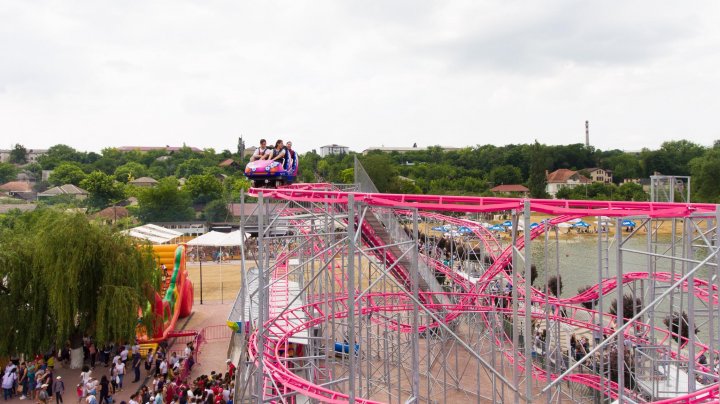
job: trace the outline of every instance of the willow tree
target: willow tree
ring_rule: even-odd
[[[92,335],[99,341],[132,341],[139,321],[149,326],[153,320],[148,313],[143,319],[138,319],[138,308],[148,307],[151,290],[159,286],[159,275],[149,247],[138,248],[130,239],[104,226],[89,222],[84,215],[53,210],[44,210],[24,214],[3,222],[5,228],[0,228],[0,355],[4,354],[45,352],[50,346],[61,347],[69,340],[73,348],[80,347],[83,335]]]

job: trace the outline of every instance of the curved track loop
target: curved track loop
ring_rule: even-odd
[[[430,267],[444,274],[462,289],[463,293],[444,293],[444,298],[452,296],[456,304],[441,304],[428,292],[421,293],[421,299],[426,308],[442,315],[442,322],[449,322],[465,313],[480,313],[489,327],[488,313],[509,311],[498,307],[497,302],[508,297],[486,294],[487,285],[498,275],[508,277],[505,271],[512,259],[512,248],[501,249],[491,233],[475,222],[452,218],[441,214],[422,212],[425,216],[451,223],[470,227],[494,261],[475,284],[438,261],[426,257],[422,257]],[[270,375],[284,387],[325,402],[347,402],[347,395],[316,385],[296,375],[286,366],[287,360],[281,347],[297,332],[309,328],[326,320],[322,307],[328,302],[325,295],[322,300],[286,312],[266,324],[279,330],[266,344],[264,358],[257,358],[257,335],[252,335],[249,344],[251,358],[262,360]],[[635,202],[557,201],[531,201],[533,211],[561,215],[532,230],[530,236],[533,240],[554,225],[584,216],[624,217],[638,215],[653,217],[685,217],[691,214],[711,216],[715,211],[715,205],[703,204],[672,204]],[[521,208],[524,199],[457,197],[353,193],[356,200],[375,206],[416,208],[446,211],[480,212]],[[590,330],[597,330],[599,326],[585,319],[603,315],[575,304],[593,301],[619,287],[616,279],[606,279],[600,284],[573,297],[560,299],[548,296],[533,287],[531,299],[534,304],[552,303],[554,311],[549,314],[542,310],[531,311],[531,318],[543,318],[548,316],[555,321]],[[329,203],[339,207],[347,203],[347,193],[329,190],[329,184],[299,184],[295,186],[263,192],[272,198],[301,202]],[[409,310],[413,306],[404,293],[371,294],[363,295],[362,309],[354,309],[358,315]],[[571,374],[566,379],[604,392],[613,399],[617,398],[617,384],[594,374]],[[698,403],[716,399],[720,395],[716,384],[694,393],[659,402],[665,403],[688,402]],[[691,289],[697,297],[711,304],[718,304],[717,286],[696,279],[693,285],[683,284],[685,290]],[[626,333],[625,338],[636,343],[648,342],[643,338],[653,329],[649,324],[635,322],[634,333]],[[687,340],[667,330],[654,327],[655,336],[661,335],[662,343],[674,337],[688,344]],[[381,243],[370,227],[364,226],[362,232],[364,241],[370,245]],[[545,381],[558,377],[535,365],[532,372],[534,378]],[[680,276],[673,277],[667,273],[656,273],[651,276],[656,282],[669,283],[679,280]],[[625,273],[622,284],[651,277],[649,273]],[[505,351],[506,359],[522,370],[523,356]],[[402,284],[408,285],[409,275],[400,265],[393,274]],[[718,351],[695,341],[697,356],[708,351],[717,355]],[[393,328],[401,332],[411,332],[412,326],[385,321]],[[330,301],[349,309],[346,296],[334,296]],[[420,326],[420,332],[439,325],[430,323]],[[504,335],[504,341],[496,337],[496,344],[509,343],[508,335]],[[335,318],[344,318],[349,311],[335,312]],[[524,248],[524,239],[519,238],[515,247]],[[681,360],[690,359],[673,352],[672,357]],[[395,257],[391,254],[383,257],[393,263]],[[521,293],[523,280],[519,280],[520,284],[515,286]],[[260,190],[252,189],[249,194],[256,195]],[[295,325],[282,328],[277,323]],[[603,333],[608,334],[613,330],[603,329]],[[308,319],[298,325],[299,318]],[[358,398],[358,402],[373,402]],[[627,390],[625,394],[632,396],[633,392]]]

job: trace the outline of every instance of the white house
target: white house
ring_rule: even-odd
[[[335,144],[330,144],[332,145],[326,145],[321,147],[320,150],[320,155],[323,157],[330,155],[341,154],[345,154],[349,152],[349,147],[339,145]]]
[[[546,189],[547,193],[554,198],[559,190],[565,188],[573,188],[579,185],[584,185],[592,183],[592,180],[575,171],[567,169],[559,169],[551,173],[546,173],[547,182]]]

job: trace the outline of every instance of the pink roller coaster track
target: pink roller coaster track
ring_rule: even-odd
[[[336,210],[344,210],[350,194],[354,196],[355,201],[378,207],[413,208],[421,210],[426,217],[471,228],[493,260],[492,264],[474,284],[437,260],[423,257],[428,266],[444,274],[462,289],[463,293],[421,293],[421,300],[426,308],[440,314],[443,322],[449,322],[467,312],[481,313],[489,325],[488,314],[492,312],[506,312],[511,309],[499,307],[496,302],[508,298],[484,292],[496,276],[508,277],[504,269],[512,262],[512,247],[503,249],[492,234],[477,223],[427,211],[489,212],[524,208],[525,199],[389,194],[351,193],[330,190],[329,184],[299,184],[289,187],[271,190],[250,189],[250,194],[256,196],[262,191],[265,197],[298,202],[327,203],[336,206]],[[288,362],[283,347],[294,334],[327,320],[324,307],[331,301],[345,307],[347,311],[335,312],[334,318],[346,318],[349,309],[346,296],[338,295],[319,299],[299,308],[285,311],[282,315],[267,322],[266,327],[274,330],[273,338],[266,344],[263,358],[258,358],[257,334],[250,337],[249,349],[252,360],[261,360],[275,382],[283,386],[282,393],[292,390],[324,402],[340,403],[349,400],[347,395],[315,384],[298,376],[287,367]],[[553,226],[579,217],[592,216],[622,217],[641,216],[654,218],[687,217],[715,217],[717,206],[710,204],[688,204],[632,202],[530,200],[531,211],[559,216],[532,230],[529,236],[534,239]],[[531,301],[537,304],[552,303],[554,311],[549,314],[551,320],[590,330],[596,330],[602,327],[583,319],[610,315],[583,308],[576,304],[593,301],[616,290],[619,285],[616,279],[606,279],[599,284],[573,297],[559,299],[532,288]],[[363,304],[353,309],[359,316],[412,310],[412,303],[405,293],[370,293],[362,296]],[[718,350],[645,323],[635,322],[634,333],[626,333],[625,338],[636,343],[646,342],[643,336],[648,335],[651,329],[664,342],[671,338],[695,344],[697,355],[707,352],[718,354]],[[617,398],[618,384],[594,374],[570,374],[565,379],[602,391],[613,399]],[[717,287],[703,280],[696,279],[691,286],[686,280],[681,286],[712,306],[718,304]],[[691,394],[657,402],[666,403],[698,403],[718,400],[720,393],[716,384]],[[621,284],[652,277],[656,282],[675,283],[682,276],[665,273],[653,273],[633,272],[624,274]],[[363,239],[369,245],[384,245],[371,226],[363,222],[362,231]],[[534,364],[532,377],[546,382],[557,377]],[[409,272],[399,264],[393,274],[402,285],[409,285]],[[525,359],[518,353],[504,352],[508,361],[521,369]],[[444,304],[432,297],[439,294],[457,297],[457,304]],[[392,328],[402,332],[411,332],[412,326],[385,321]],[[397,258],[386,251],[382,257],[392,264]],[[530,312],[532,318],[545,318],[545,311]],[[504,341],[497,337],[495,344],[512,343],[505,334]],[[420,332],[439,325],[431,323],[420,327]],[[522,294],[524,280],[520,280],[520,285],[513,285]],[[524,248],[524,240],[519,238],[515,247]],[[689,360],[681,355],[672,353],[676,359]],[[313,244],[313,252],[319,252],[320,248]],[[632,397],[634,392],[627,390],[624,394]],[[376,315],[372,321],[384,321]],[[374,402],[357,398],[359,402]],[[609,334],[611,330],[603,329],[603,333]],[[698,365],[699,369],[710,370]]]

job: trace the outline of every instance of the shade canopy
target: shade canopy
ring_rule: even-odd
[[[192,246],[223,247],[240,246],[244,244],[244,240],[251,236],[238,230],[228,233],[224,233],[215,231],[211,231],[188,242],[187,245]]]
[[[147,224],[142,226],[137,227],[122,231],[121,233],[140,239],[149,241],[155,244],[165,244],[183,235],[183,233],[152,224]]]

